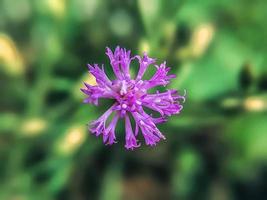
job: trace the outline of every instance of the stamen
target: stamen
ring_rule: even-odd
[[[124,109],[128,108],[127,107],[127,105],[126,104],[122,104],[121,108],[122,107]]]
[[[123,95],[127,94],[127,88],[126,81],[124,80],[122,80],[121,85],[120,95]]]
[[[142,105],[142,102],[138,100],[136,100],[136,104],[138,105]]]

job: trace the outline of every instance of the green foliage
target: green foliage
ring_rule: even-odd
[[[42,0],[38,1],[24,0],[1,0],[0,5],[0,189],[0,199],[45,199],[120,199],[124,197],[131,199],[148,199],[148,197],[170,199],[249,199],[264,199],[266,180],[267,150],[266,146],[267,136],[267,59],[266,55],[267,49],[267,3],[263,0],[250,1],[246,0],[231,1],[227,0],[167,0],[110,1],[104,0]],[[168,87],[176,88],[182,93],[186,92],[187,99],[180,115],[174,116],[165,124],[159,127],[168,139],[154,148],[144,146],[133,152],[124,150],[124,126],[117,128],[118,144],[108,147],[103,145],[101,139],[93,137],[87,130],[87,123],[101,115],[111,102],[101,101],[100,106],[96,107],[82,103],[83,96],[79,89],[83,86],[83,81],[94,82],[87,70],[86,63],[104,63],[109,76],[112,77],[108,61],[104,53],[106,45],[114,49],[117,45],[129,48],[135,54],[145,51],[152,57],[157,57],[159,62],[166,61],[177,77]],[[150,70],[146,76],[151,76],[154,70]],[[132,73],[136,72],[136,66],[132,66]]]

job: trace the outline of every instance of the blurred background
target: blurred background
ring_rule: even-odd
[[[266,199],[267,183],[267,23],[267,4],[265,0],[218,0],[84,0],[0,0],[0,200],[7,200],[144,200],[174,200],[201,199],[205,200]],[[168,87],[187,92],[187,100],[181,114],[171,117],[167,123],[158,127],[168,138],[152,148],[143,145],[135,151],[127,151],[124,147],[124,133],[123,126],[119,126],[117,130],[118,143],[110,147],[103,145],[101,139],[88,134],[87,123],[101,115],[109,104],[104,102],[98,107],[82,103],[84,96],[80,91],[83,81],[95,82],[87,70],[87,63],[104,63],[109,74],[111,69],[105,53],[106,45],[113,49],[118,45],[130,49],[134,55],[147,51],[150,57],[156,57],[160,63],[165,60],[177,77]]]

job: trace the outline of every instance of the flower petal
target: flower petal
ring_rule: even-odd
[[[130,79],[130,74],[129,70],[130,64],[133,58],[130,57],[131,52],[129,50],[127,51],[126,49],[122,49],[121,47],[120,52],[120,62],[121,68],[123,72],[124,78],[126,79]]]
[[[108,55],[112,67],[115,75],[118,79],[125,79],[129,80],[130,79],[130,75],[129,70],[130,64],[134,57],[131,58],[130,53],[131,55],[131,52],[117,46],[114,52],[114,53],[108,48],[106,48],[106,55]]]
[[[97,136],[98,136],[104,132],[106,128],[105,126],[106,122],[106,121],[113,111],[113,109],[116,105],[115,104],[109,108],[105,113],[96,120],[92,121],[89,126],[89,130]]]
[[[125,117],[125,130],[126,134],[125,141],[126,141],[125,148],[133,150],[135,148],[140,147],[140,144],[137,144],[137,141],[132,129],[132,128],[129,116],[127,114]]]
[[[144,115],[144,113],[133,112],[132,114],[136,122],[140,128],[145,139],[146,144],[151,146],[156,145],[156,143],[160,141],[160,139],[165,139],[165,137],[158,129],[153,121],[149,115]]]
[[[88,68],[90,73],[96,78],[96,81],[99,86],[105,87],[109,87],[111,86],[111,82],[107,76],[104,70],[104,68],[102,64],[102,69],[97,65],[99,64],[96,64],[92,65],[88,64]]]
[[[115,133],[115,129],[119,118],[119,116],[116,112],[115,115],[107,128],[104,130],[103,135],[103,142],[107,144],[108,145],[113,145],[111,144],[116,143],[115,139],[116,139]]]
[[[138,59],[140,66],[136,79],[136,81],[142,80],[141,79],[143,76],[147,68],[150,64],[154,64],[156,60],[156,59],[148,57],[147,53],[145,52],[144,51],[143,58],[139,57],[141,56],[136,56],[137,60]]]
[[[122,79],[122,75],[119,67],[119,47],[116,48],[114,52],[114,55],[110,48],[107,47],[106,50],[106,55],[109,57],[111,66],[112,66],[114,73],[117,78],[118,79]]]
[[[143,105],[149,108],[158,112],[163,116],[166,115],[168,116],[179,113],[182,109],[183,107],[179,102],[180,99],[185,100],[185,96],[180,96],[176,90],[168,90],[167,92],[161,93],[157,92],[156,94],[149,94],[145,96],[142,102],[143,102]]]
[[[100,98],[104,98],[115,99],[117,96],[117,94],[111,89],[109,87],[93,86],[86,83],[83,84],[87,87],[84,90],[82,87],[81,91],[87,95],[89,96],[84,100],[84,103],[93,103],[94,105],[98,105],[98,99]]]
[[[166,67],[166,62],[163,63],[159,65],[161,66],[154,65],[156,66],[157,70],[153,76],[150,80],[144,81],[144,88],[149,89],[158,86],[162,86],[160,85],[167,86],[165,85],[169,84],[170,79],[174,78],[177,76],[173,74],[169,75],[167,75],[170,69],[169,67]]]

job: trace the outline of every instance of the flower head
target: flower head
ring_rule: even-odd
[[[150,89],[158,86],[166,86],[175,75],[168,75],[170,68],[166,66],[166,62],[159,65],[155,65],[156,59],[150,58],[145,52],[143,56],[135,56],[131,57],[131,52],[119,47],[117,47],[113,53],[108,47],[105,54],[109,57],[112,68],[115,75],[115,80],[110,80],[105,73],[104,68],[96,64],[88,65],[89,72],[95,77],[97,85],[91,85],[84,83],[86,87],[80,90],[88,96],[83,102],[98,105],[98,99],[103,98],[114,99],[114,104],[101,116],[97,120],[93,121],[89,124],[89,130],[97,136],[102,135],[104,143],[110,145],[116,142],[116,138],[115,129],[119,118],[124,118],[125,122],[125,148],[129,149],[133,149],[140,146],[137,139],[138,133],[141,132],[147,145],[153,146],[162,139],[166,139],[156,126],[156,124],[166,122],[167,117],[179,113],[183,108],[179,101],[185,101],[185,96],[181,95],[175,90],[168,90],[165,92],[148,93]],[[135,59],[137,59],[139,63],[139,68],[135,77],[131,77],[129,72],[131,62]],[[150,65],[153,65],[156,69],[155,73],[149,80],[142,80],[144,74]],[[156,118],[144,111],[143,106],[159,113],[161,116]],[[131,117],[135,123],[135,129],[133,132],[131,120]],[[107,119],[111,117],[111,120],[107,126]]]

